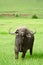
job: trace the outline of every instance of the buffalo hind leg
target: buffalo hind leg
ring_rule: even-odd
[[[30,48],[30,55],[32,55],[32,48]]]

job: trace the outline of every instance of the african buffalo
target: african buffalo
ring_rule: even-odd
[[[12,32],[9,30],[10,35],[11,34],[16,34],[15,41],[15,57],[17,60],[19,52],[22,52],[22,58],[24,58],[26,53],[29,48],[30,50],[30,55],[32,55],[32,52],[34,40],[34,35],[36,32],[37,31],[33,32],[29,30],[25,27],[21,27],[19,28],[14,32]]]

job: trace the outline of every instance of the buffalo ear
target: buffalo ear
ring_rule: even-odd
[[[18,35],[18,28],[15,32],[16,35]]]
[[[31,34],[27,34],[26,37],[31,38]]]

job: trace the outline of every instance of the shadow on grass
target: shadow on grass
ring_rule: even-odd
[[[36,59],[43,59],[43,53],[39,52],[41,53],[35,53],[31,55],[33,56],[31,56],[27,54],[25,58],[27,59],[31,58]]]

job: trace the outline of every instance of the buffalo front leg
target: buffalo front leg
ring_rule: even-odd
[[[18,52],[15,52],[15,59],[18,59]]]
[[[22,56],[22,58],[24,58],[26,53],[26,51],[23,51]]]
[[[18,55],[19,53],[17,49],[15,49],[15,59],[18,59]]]

